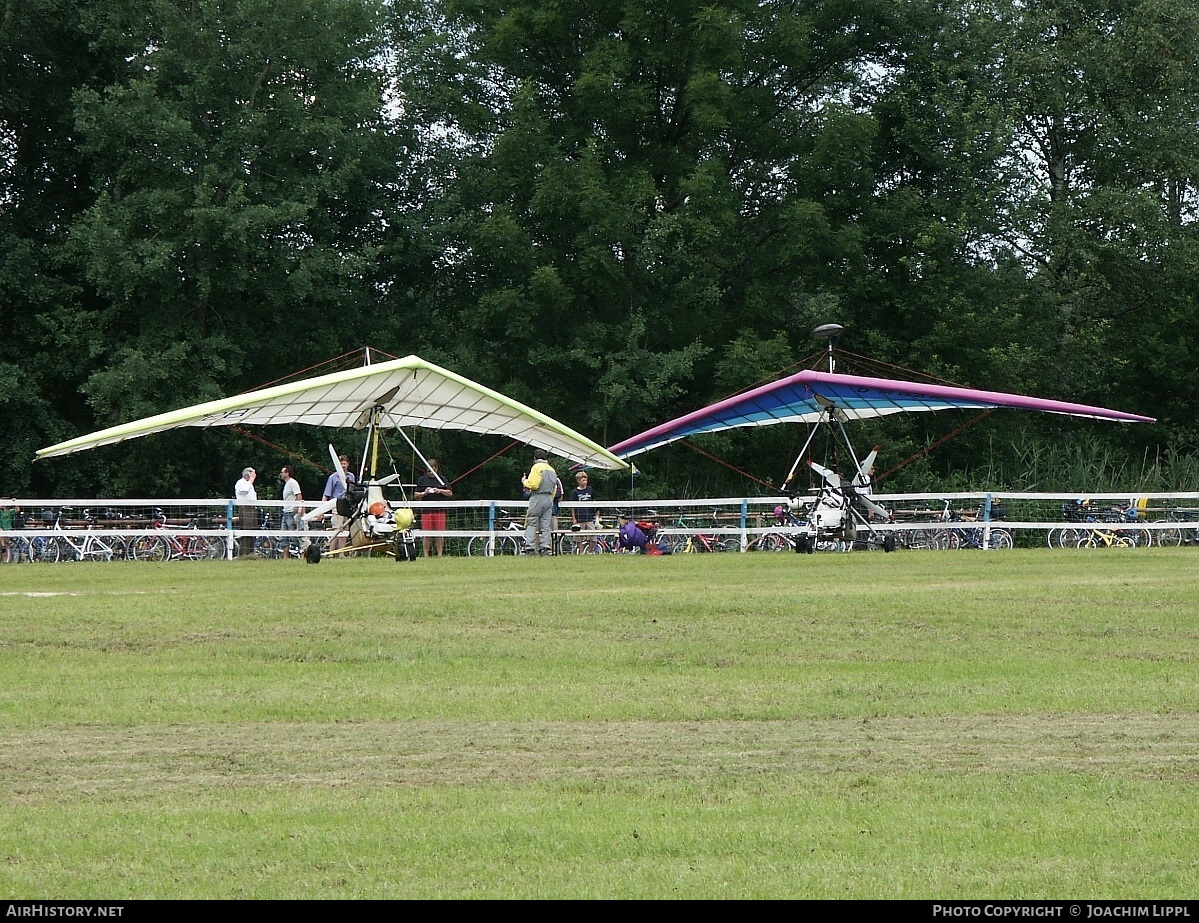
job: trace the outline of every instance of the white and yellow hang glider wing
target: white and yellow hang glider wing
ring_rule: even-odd
[[[458,430],[506,436],[582,464],[612,470],[625,469],[629,465],[601,446],[551,418],[508,397],[413,355],[403,358],[272,387],[188,407],[105,429],[38,450],[37,460],[60,456],[180,427],[208,427],[238,425],[296,424],[363,429],[373,425]]]

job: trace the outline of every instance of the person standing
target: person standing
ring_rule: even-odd
[[[526,544],[530,551],[536,550],[539,555],[552,555],[552,516],[554,500],[561,486],[556,471],[548,463],[546,450],[538,448],[534,450],[534,460],[530,471],[522,480],[523,487],[530,492],[526,532]]]
[[[298,480],[294,476],[294,469],[290,466],[283,466],[280,473],[280,478],[283,482],[282,495],[283,505],[281,519],[281,530],[285,532],[302,530],[306,526],[300,518],[304,509],[302,493]],[[291,536],[285,536],[284,541],[289,554],[295,549],[295,538]]]
[[[349,457],[343,454],[338,457],[342,472],[340,476],[335,470],[327,479],[322,499],[325,502],[339,499],[347,495],[346,485],[354,484],[356,480],[350,469]],[[330,518],[335,535],[330,544],[330,551],[335,551],[344,546],[347,540],[346,533],[349,517],[341,514],[335,507]]]
[[[572,531],[598,529],[597,512],[594,508],[584,507],[577,507],[572,509]],[[576,503],[586,503],[595,500],[594,492],[590,485],[588,472],[580,470],[576,474],[576,486],[571,492],[569,500]]]
[[[0,531],[13,531],[15,515],[20,513],[15,503],[15,498],[5,498],[0,504]],[[9,538],[5,536],[0,536],[0,562],[7,563],[11,560],[12,550]]]
[[[559,532],[559,523],[558,519],[560,511],[560,504],[565,496],[565,492],[564,485],[559,477],[553,498],[551,514],[551,535]]]
[[[256,471],[251,466],[243,469],[241,479],[236,482],[234,488],[234,499],[239,508],[239,525],[242,530],[257,530],[259,526],[259,512],[256,504],[258,499],[255,487]],[[254,554],[255,536],[242,536],[239,540],[240,556],[247,559]]]
[[[572,521],[571,529],[573,532],[598,530],[600,528],[596,509],[588,507],[575,507],[571,509]],[[588,472],[581,470],[576,473],[576,487],[571,491],[569,499],[574,503],[588,503],[595,499],[594,492],[590,485]],[[586,539],[589,546],[594,546],[595,536],[591,536]]]
[[[427,460],[428,468],[426,473],[417,479],[415,495],[419,500],[430,501],[453,498],[452,486],[440,474],[440,464],[438,458],[431,458]],[[421,511],[421,530],[444,531],[447,527],[447,515],[445,510],[425,509]],[[427,536],[422,536],[422,549],[425,557],[429,557],[431,543],[435,543],[437,556],[443,556],[445,536],[439,536],[434,540]]]

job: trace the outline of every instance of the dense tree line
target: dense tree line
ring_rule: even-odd
[[[1191,0],[712,0],[389,0],[31,0],[4,3],[0,31],[0,418],[10,449],[0,464],[0,490],[21,495],[224,494],[245,461],[274,466],[278,454],[234,432],[178,432],[32,466],[34,449],[92,429],[260,385],[364,345],[428,358],[528,402],[606,444],[809,360],[817,323],[841,322],[851,352],[964,384],[1102,404],[1159,416],[1158,426],[1123,428],[998,414],[893,477],[894,488],[1028,481],[1028,459],[1069,447],[1110,458],[1168,460],[1178,488],[1199,435],[1195,371],[1199,349],[1199,10]],[[645,490],[704,494],[768,490],[682,446],[646,458]],[[803,434],[779,427],[710,437],[698,447],[764,479],[784,473]],[[861,428],[893,464],[965,420],[901,418]],[[460,473],[503,446],[479,438],[425,433],[420,438]],[[509,495],[519,458],[490,463],[461,494]],[[321,460],[325,433],[266,433],[299,455]]]

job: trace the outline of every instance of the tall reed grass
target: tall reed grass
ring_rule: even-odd
[[[1054,440],[1022,433],[1018,439],[1010,443],[990,442],[986,460],[962,472],[961,479],[971,489],[1000,489],[1016,491],[1154,492],[1199,490],[1199,455],[1179,446],[1145,447],[1138,456],[1111,443],[1082,439]]]

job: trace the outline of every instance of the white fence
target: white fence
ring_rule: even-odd
[[[0,501],[0,558],[7,560],[69,560],[233,558],[245,554],[269,557],[296,555],[308,541],[327,542],[333,535],[326,520],[302,529],[280,530],[282,501],[258,502],[259,527],[246,529],[242,511],[230,500],[193,500],[19,499]],[[1079,496],[1045,493],[876,494],[873,499],[892,513],[889,521],[873,521],[870,528],[881,537],[893,533],[898,549],[944,547],[929,537],[982,529],[984,540],[991,529],[1001,529],[1014,537],[1016,545],[1043,546],[1063,529],[1071,529],[1069,540],[1096,531],[1136,534],[1136,544],[1146,544],[1146,535],[1161,545],[1199,540],[1199,491],[1143,494],[1089,494],[1083,506]],[[690,550],[791,548],[791,543],[775,537],[794,533],[794,523],[775,517],[776,508],[789,506],[783,496],[687,500],[595,501],[584,505],[598,514],[601,530],[567,538],[562,550],[575,550],[585,538],[588,551],[612,545],[620,515],[654,523],[662,543],[679,548],[690,539]],[[490,553],[518,548],[527,502],[518,500],[391,502],[391,507],[408,506],[416,515],[416,538],[443,538],[447,554]],[[432,509],[446,512],[445,529],[421,530],[421,513]],[[559,541],[569,534],[574,504],[563,502],[556,522]],[[800,497],[800,505],[812,504],[813,497]]]

